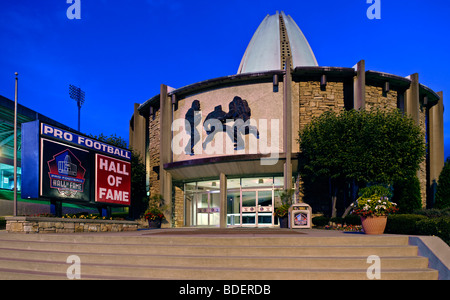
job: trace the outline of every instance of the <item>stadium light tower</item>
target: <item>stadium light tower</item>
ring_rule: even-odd
[[[69,85],[69,92],[70,98],[76,101],[77,102],[78,110],[78,131],[80,131],[80,116],[81,108],[85,101],[85,92],[83,91],[79,88],[73,85]]]

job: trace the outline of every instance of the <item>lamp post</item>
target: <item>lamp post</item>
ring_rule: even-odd
[[[69,92],[70,98],[76,101],[77,102],[78,110],[78,131],[80,131],[80,116],[81,108],[85,101],[85,92],[83,91],[79,88],[73,85],[69,85]]]
[[[15,218],[18,214],[17,199],[17,121],[18,93],[18,74],[19,73],[15,72],[15,95],[14,116],[14,201],[13,215]]]

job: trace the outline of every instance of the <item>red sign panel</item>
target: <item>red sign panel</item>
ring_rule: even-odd
[[[95,201],[97,202],[114,204],[125,205],[130,205],[131,179],[131,163],[102,155],[100,154],[96,154],[96,171],[95,194]]]

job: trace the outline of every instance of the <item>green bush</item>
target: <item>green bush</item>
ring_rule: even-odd
[[[328,225],[328,224],[330,220],[328,217],[324,216],[319,216],[312,218],[312,223],[316,226],[323,226]]]
[[[415,209],[414,214],[427,216],[429,218],[435,218],[446,217],[450,217],[450,208],[442,209],[438,209],[434,208],[432,209],[424,209],[416,210]]]
[[[6,220],[4,218],[0,217],[0,230],[4,230],[6,227]]]
[[[361,220],[360,216],[354,215],[347,215],[343,220],[344,223],[348,225],[361,225]]]
[[[392,215],[388,216],[388,218],[385,232],[393,234],[416,234],[416,224],[418,221],[427,219],[427,217],[422,215],[406,214],[400,214],[398,215]]]
[[[400,214],[411,214],[415,210],[420,209],[422,206],[420,186],[420,182],[416,175],[414,177],[403,180],[400,180],[394,183],[394,192],[392,202],[397,203],[397,208],[398,206]]]
[[[450,245],[450,217],[442,217],[440,218],[428,218],[421,220],[416,223],[416,234],[421,235],[432,235],[440,237],[443,241]]]
[[[447,158],[438,180],[438,183],[436,191],[435,208],[441,209],[450,207],[450,158]]]

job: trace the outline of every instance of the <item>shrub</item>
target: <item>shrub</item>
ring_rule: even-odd
[[[450,207],[450,158],[447,158],[438,180],[438,183],[436,191],[435,207],[439,209]]]
[[[328,217],[324,216],[319,216],[312,218],[312,223],[316,226],[323,226],[328,225],[328,224],[330,220]]]
[[[409,214],[418,209],[422,207],[421,195],[420,186],[420,182],[416,175],[412,177],[404,180],[400,180],[394,183],[394,192],[392,200],[393,202],[397,203],[400,213],[405,214]]]
[[[450,217],[450,208],[442,209],[442,210],[434,208],[432,209],[424,209],[416,210],[415,209],[414,214],[422,215],[426,216],[430,218],[449,217]]]
[[[361,225],[361,218],[359,216],[353,215],[347,215],[343,220],[344,223],[348,225]]]
[[[421,220],[416,223],[416,234],[423,235],[432,235],[440,237],[443,241],[450,245],[450,217],[440,217],[442,218],[425,219]]]
[[[392,215],[388,216],[388,219],[385,232],[393,234],[416,234],[416,224],[418,221],[427,219],[427,217],[422,215],[406,214],[401,214],[399,215]]]

